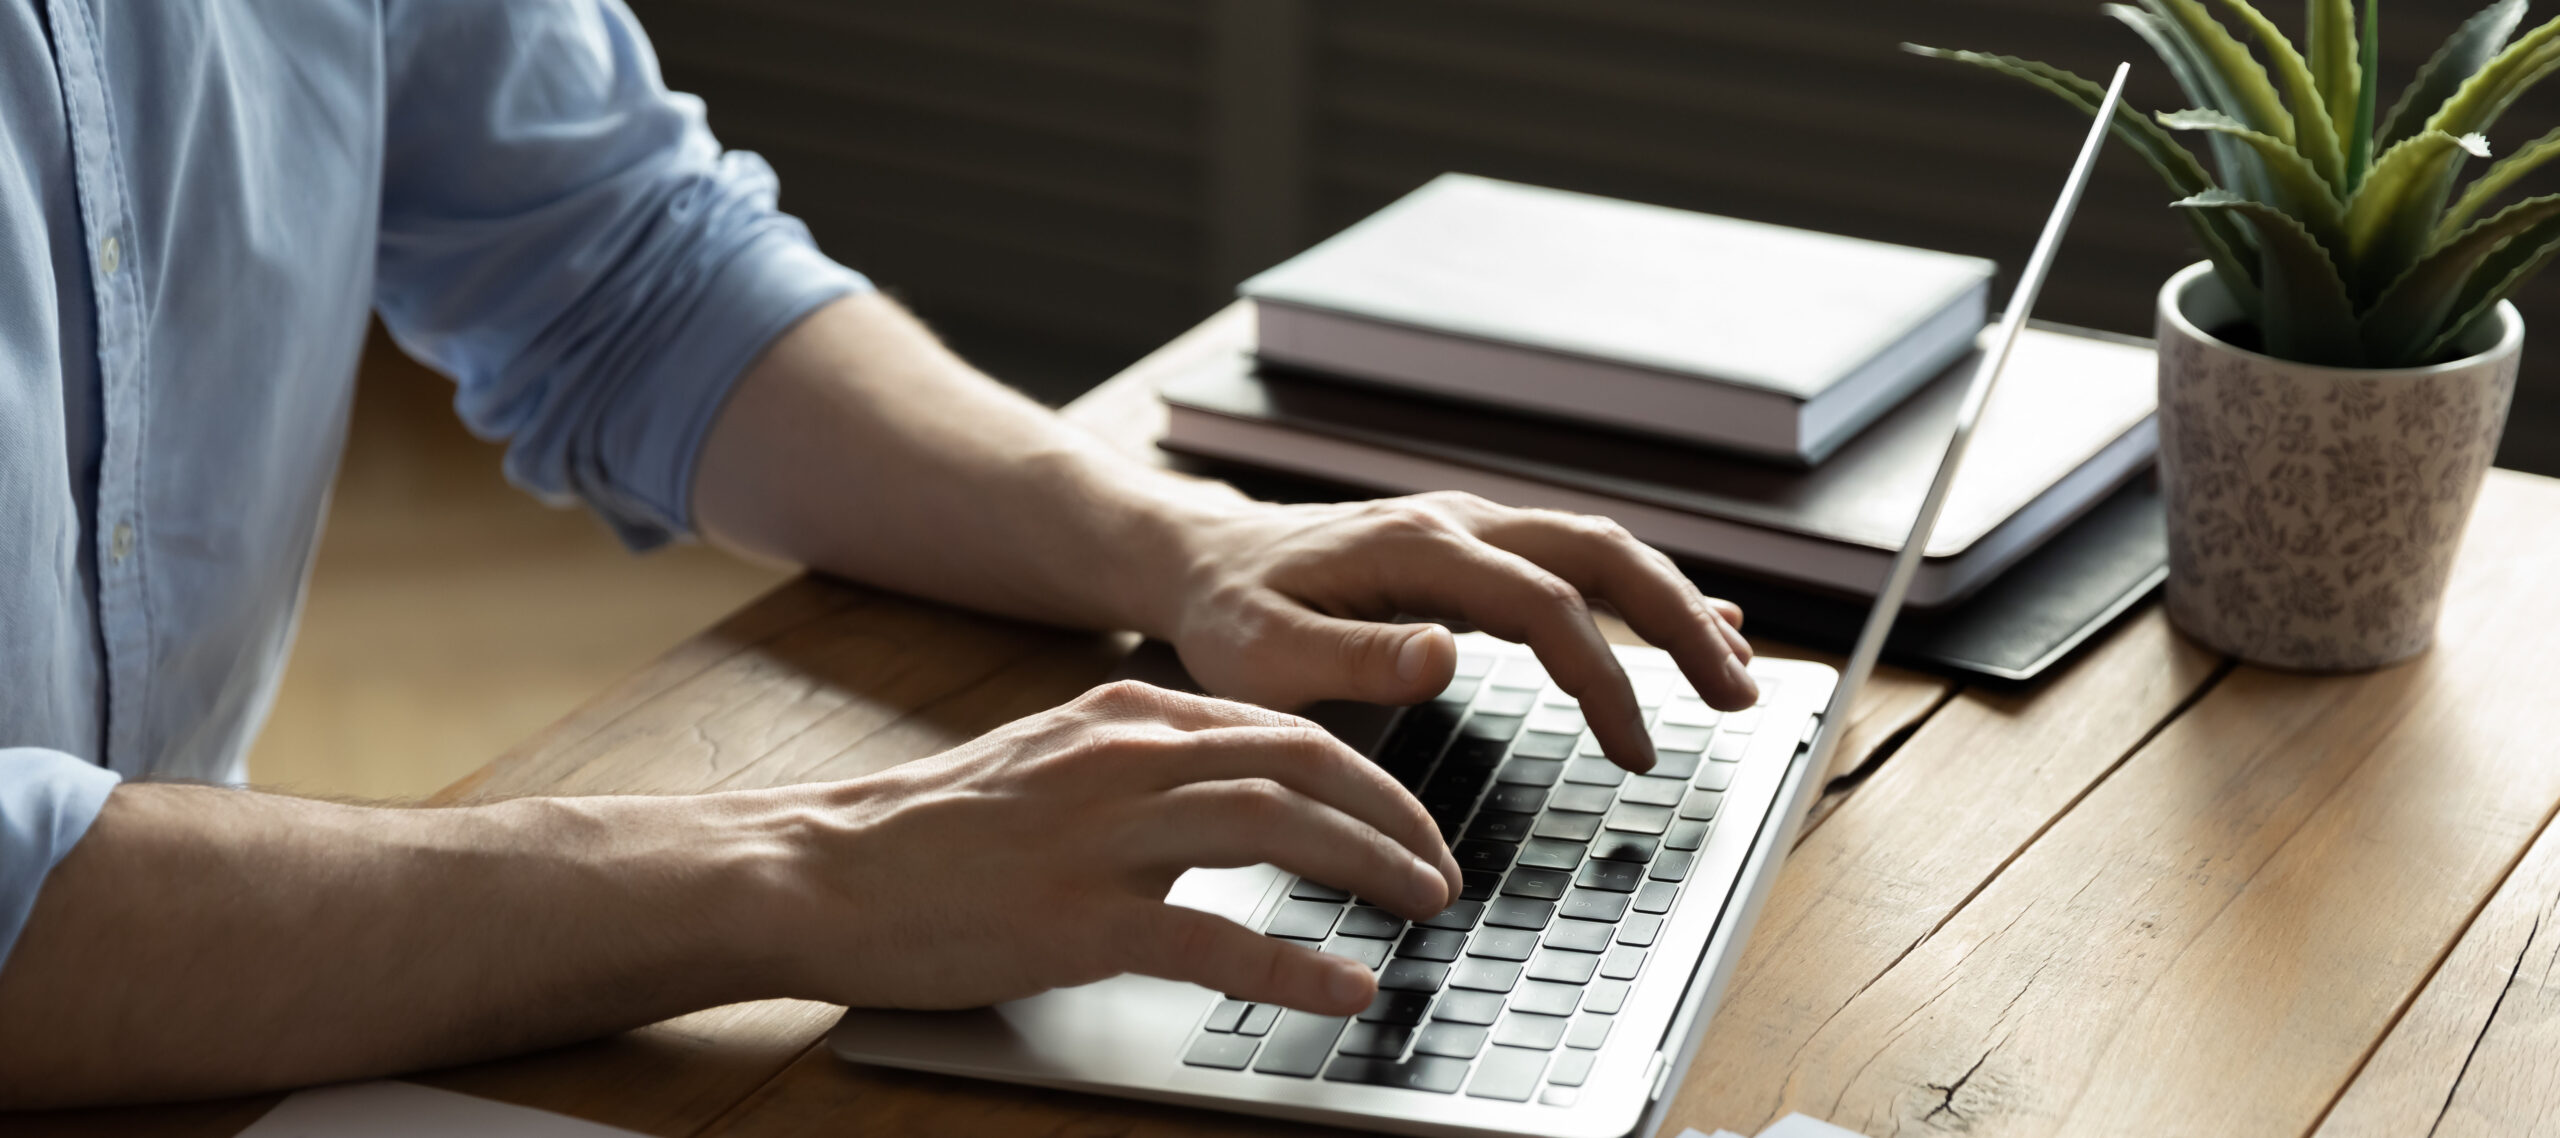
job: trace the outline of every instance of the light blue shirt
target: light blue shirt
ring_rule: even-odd
[[[720,150],[695,99],[666,92],[640,28],[617,0],[0,0],[0,558],[0,962],[15,943],[45,876],[85,832],[118,779],[152,776],[236,782],[280,671],[338,456],[368,312],[377,310],[405,349],[456,379],[458,412],[477,433],[508,440],[507,474],[547,500],[584,500],[636,548],[686,535],[693,462],[730,383],[769,341],[818,304],[869,284],[816,252],[801,224],[778,211],[772,171],[754,155]]]

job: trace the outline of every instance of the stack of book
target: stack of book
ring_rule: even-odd
[[[1985,327],[1989,261],[1461,175],[1445,175],[1355,226],[1241,286],[1257,308],[1258,349],[1212,360],[1166,383],[1167,449],[1385,492],[1464,489],[1506,503],[1601,514],[1702,569],[1843,599],[1874,593],[1923,496]],[[2148,469],[2156,447],[2154,359],[2146,341],[2040,324],[2024,332],[1962,469],[1910,596],[1914,608],[1955,607],[1990,586]]]

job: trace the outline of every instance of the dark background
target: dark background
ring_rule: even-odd
[[[1070,397],[1225,303],[1239,279],[1339,229],[1443,171],[1457,170],[1990,257],[2015,273],[2058,187],[2086,120],[2048,95],[1992,74],[1899,53],[1901,40],[2029,56],[2102,79],[2115,60],[2133,60],[2135,105],[2170,110],[2183,102],[2149,51],[2090,0],[633,0],[676,88],[702,94],[724,143],[761,152],[782,174],[785,208],[807,220],[826,249],[908,301],[981,365],[1054,403]],[[2154,174],[2117,147],[2093,183],[2037,315],[2148,336],[2159,283],[2198,256]],[[2500,464],[2560,474],[2560,350],[2530,338]],[[2396,0],[2384,9],[2383,108],[2474,3]],[[2560,80],[2511,108],[2491,140],[2502,154],[2560,123]],[[2549,274],[2517,297],[2531,330],[2560,328],[2560,282]],[[2274,0],[2263,9],[2300,39],[2300,4]],[[2525,193],[2560,191],[2558,170],[2527,180]]]

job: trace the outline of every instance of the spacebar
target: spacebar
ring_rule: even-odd
[[[1446,1057],[1418,1055],[1404,1062],[1348,1056],[1337,1057],[1325,1070],[1324,1078],[1329,1081],[1352,1082],[1420,1090],[1446,1094],[1454,1093],[1462,1083],[1469,1068],[1468,1061]]]
[[[1253,1068],[1258,1073],[1310,1078],[1318,1072],[1349,1019],[1345,1017],[1324,1017],[1298,1011],[1286,1012],[1262,1047]]]

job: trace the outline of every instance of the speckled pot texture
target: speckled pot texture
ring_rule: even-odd
[[[2424,651],[2431,643],[2453,557],[2504,426],[2524,335],[2521,316],[2507,303],[2475,332],[2463,358],[2431,367],[2382,370],[2338,369],[2278,360],[2230,345],[2205,331],[2237,324],[2238,309],[2205,263],[2171,277],[2160,294],[2158,315],[2160,466],[2170,558],[2166,605],[2175,624],[2202,643],[2254,663],[2305,671],[2350,671],[2385,666]]]

